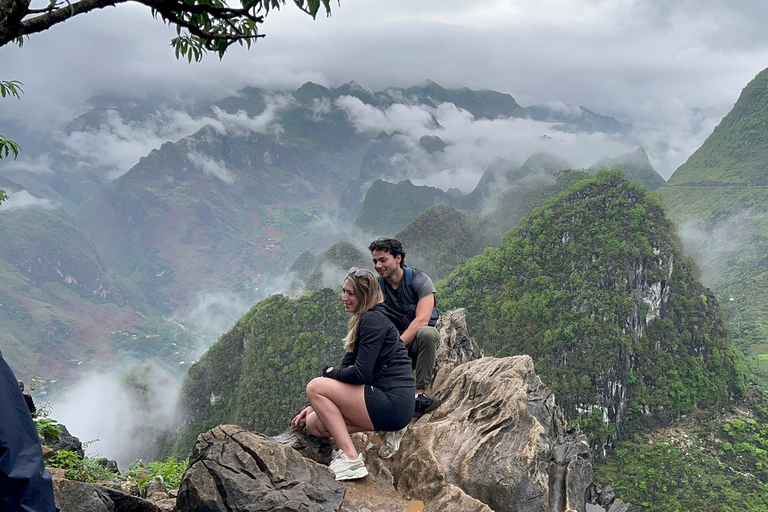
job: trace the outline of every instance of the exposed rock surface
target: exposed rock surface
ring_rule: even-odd
[[[69,480],[54,475],[53,480],[54,493],[57,506],[64,512],[159,512],[158,507],[146,500],[119,491],[102,485]]]
[[[66,450],[76,454],[81,458],[85,456],[81,441],[76,437],[70,434],[65,425],[59,424],[61,430],[58,437],[56,437],[46,432],[44,435],[44,444],[54,451]]]
[[[55,501],[58,507],[64,512],[115,512],[114,502],[109,497],[104,490],[95,485],[86,483],[68,480],[64,479],[54,478],[53,483]]]
[[[249,432],[232,425],[222,425],[200,435],[194,449],[189,468],[186,472],[179,489],[176,510],[180,512],[245,511],[334,511],[339,509],[344,494],[342,486],[336,481],[328,468],[304,457],[290,447],[276,442],[265,436]]]
[[[443,313],[436,326],[441,336],[441,341],[436,352],[436,370],[433,388],[439,385],[456,366],[465,362],[481,358],[485,353],[468,334],[464,307]]]
[[[494,511],[547,511],[552,512],[581,511],[585,509],[585,493],[593,477],[588,443],[577,427],[568,428],[561,411],[555,404],[555,397],[535,373],[532,360],[527,355],[501,359],[485,358],[457,366],[432,391],[443,399],[439,408],[415,422],[405,438],[392,466],[398,490],[405,495],[429,502],[446,492],[445,487],[451,485],[464,493],[486,504]]]

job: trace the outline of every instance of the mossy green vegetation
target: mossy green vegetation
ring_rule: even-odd
[[[753,378],[764,388],[768,390],[768,373],[759,360],[760,355],[768,353],[768,320],[764,312],[768,309],[768,269],[765,264],[765,256],[768,251],[768,189],[752,187],[746,188],[720,188],[691,189],[673,188],[661,190],[671,217],[679,224],[686,249],[699,263],[703,281],[712,288],[721,301],[732,343],[744,354]]]
[[[689,184],[716,186],[727,184],[758,185],[768,185],[768,176],[765,172],[765,164],[768,152],[768,70],[763,70],[745,87],[733,108],[699,149],[682,165],[674,173],[667,182],[668,187]]]
[[[516,226],[521,219],[546,200],[556,196],[580,180],[589,178],[589,174],[582,171],[564,170],[549,176],[528,177],[519,181],[512,187],[498,194],[483,214],[475,214],[446,205],[431,206],[394,237],[402,242],[408,254],[407,259],[408,264],[424,270],[435,282],[447,276],[459,265],[464,263],[471,257],[482,253],[486,247],[497,246],[503,234]]]
[[[664,512],[710,510],[727,512],[768,510],[768,417],[764,395],[752,387],[745,400],[741,401],[726,414],[696,413],[685,418],[672,427],[650,432],[646,439],[621,442],[604,464],[594,466],[596,481],[610,482],[619,497],[632,503],[632,509],[644,512]]]
[[[336,269],[339,279],[343,279],[344,273],[350,268],[354,266],[361,268],[367,268],[372,270],[372,264],[370,255],[367,251],[364,253],[358,249],[350,242],[342,241],[331,247],[317,258],[312,272],[307,276],[305,284],[306,288],[312,290],[317,290],[329,285],[327,271],[329,269]]]
[[[180,401],[185,416],[184,427],[175,440],[174,453],[183,457],[190,453],[197,435],[219,424],[233,423],[271,436],[286,429],[294,415],[307,404],[305,386],[312,378],[319,376],[322,366],[339,362],[344,354],[341,340],[346,332],[347,316],[343,309],[339,292],[326,288],[296,298],[276,294],[255,305],[190,368],[184,383]]]
[[[610,482],[616,493],[621,499],[632,504],[632,510],[642,512],[682,512],[704,510],[723,512],[761,511],[768,509],[768,486],[764,477],[759,477],[751,472],[744,472],[742,464],[727,460],[726,456],[738,452],[725,441],[717,451],[698,438],[689,438],[680,442],[664,441],[645,444],[626,441],[621,443],[605,465],[595,466],[595,479],[602,482]],[[746,451],[741,455],[748,455]]]
[[[570,418],[579,420],[598,450],[634,431],[669,422],[696,407],[718,407],[731,395],[743,393],[744,380],[735,351],[729,346],[717,299],[698,282],[696,268],[683,254],[658,197],[624,179],[621,171],[600,171],[594,179],[580,181],[564,193],[541,206],[503,237],[501,247],[487,249],[461,266],[437,285],[441,304],[445,309],[466,308],[469,329],[489,355],[502,356],[525,354],[533,356],[538,371]]]

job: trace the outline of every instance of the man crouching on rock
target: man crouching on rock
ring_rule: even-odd
[[[309,433],[317,437],[333,437],[338,448],[330,465],[338,481],[361,478],[368,474],[361,454],[356,451],[350,433],[376,430],[385,431],[384,444],[397,444],[392,447],[396,451],[405,428],[413,416],[415,404],[411,361],[396,328],[382,310],[383,295],[379,283],[371,271],[354,267],[348,273],[342,286],[342,299],[345,311],[352,314],[348,324],[348,333],[344,339],[346,352],[339,368],[325,367],[321,378],[315,378],[307,385],[306,392],[311,405],[294,417],[291,424],[297,427],[304,422]]]

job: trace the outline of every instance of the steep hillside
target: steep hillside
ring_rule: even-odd
[[[657,190],[665,185],[665,180],[660,176],[651,163],[647,153],[643,148],[638,148],[635,152],[622,155],[612,158],[606,156],[589,168],[590,173],[595,173],[600,170],[621,169],[629,181],[640,180],[648,190],[653,191]]]
[[[768,320],[764,312],[768,309],[768,275],[765,256],[768,252],[768,136],[763,126],[768,119],[768,69],[760,73],[745,87],[733,108],[704,143],[670,178],[666,187],[660,189],[671,218],[678,223],[686,249],[696,260],[702,272],[702,280],[715,291],[723,306],[731,339],[747,357],[751,370],[763,389],[768,389],[768,373],[762,362],[768,355]]]
[[[546,200],[556,196],[578,181],[589,176],[585,172],[565,170],[552,175],[535,175],[520,180],[514,185],[497,192],[485,213],[478,215],[444,205],[434,206],[424,212],[394,237],[403,243],[408,255],[408,263],[425,271],[435,282],[447,276],[457,267],[471,257],[482,253],[486,247],[498,247],[503,234],[517,225],[521,219]]]
[[[305,387],[307,382],[318,375],[324,365],[337,363],[344,355],[342,339],[346,331],[347,315],[344,311],[339,293],[324,289],[296,298],[274,295],[257,304],[211,347],[189,370],[184,382],[180,400],[180,410],[183,418],[181,431],[177,437],[174,450],[183,457],[189,453],[198,434],[219,424],[235,423],[248,429],[271,435],[277,434],[286,428],[290,420],[306,403]]]
[[[481,177],[473,191],[465,196],[458,198],[452,203],[459,208],[477,213],[484,212],[494,208],[499,198],[499,194],[504,193],[524,180],[542,181],[539,179],[554,174],[559,171],[571,168],[570,164],[563,159],[547,153],[536,153],[527,158],[523,165],[518,168],[505,159],[498,157],[492,161]]]
[[[317,258],[313,269],[306,279],[306,288],[312,290],[328,287],[339,290],[348,269],[354,266],[373,270],[370,255],[367,251],[365,253],[358,249],[350,242],[343,241],[335,244]]]
[[[81,228],[90,235],[108,265],[137,284],[155,307],[182,310],[192,307],[199,291],[233,291],[249,299],[266,271],[285,264],[285,256],[297,256],[300,251],[318,245],[324,248],[332,229],[314,225],[335,215],[340,187],[355,172],[345,160],[350,154],[303,147],[288,147],[275,140],[254,133],[244,136],[226,136],[208,127],[193,136],[174,143],[168,143],[141,160],[137,165],[102,192],[90,198],[78,208],[75,218]]]
[[[36,207],[7,210],[0,208],[0,230],[3,234],[3,242],[0,246],[0,318],[4,327],[0,336],[0,348],[20,378],[29,381],[33,375],[49,380],[67,379],[87,368],[96,370],[102,364],[115,364],[114,356],[123,349],[138,357],[169,356],[178,351],[186,342],[178,338],[178,328],[151,312],[141,292],[130,282],[119,276],[105,266],[90,240],[83,236],[64,210]],[[151,349],[134,350],[147,340],[151,336]],[[170,345],[178,341],[176,349]]]
[[[579,419],[595,446],[609,446],[615,438],[626,438],[631,432],[658,424],[665,424],[696,408],[720,407],[731,394],[743,392],[744,383],[728,340],[717,298],[697,281],[694,264],[684,256],[659,201],[626,181],[620,171],[601,172],[593,179],[577,183],[567,192],[537,208],[519,227],[504,236],[500,249],[489,249],[458,268],[437,286],[442,305],[449,309],[465,306],[470,329],[490,355],[530,354],[535,360],[538,371],[560,396],[568,415]]]
[[[408,180],[393,184],[380,180],[376,180],[367,191],[362,207],[355,221],[355,226],[375,236],[382,236],[397,232],[405,227],[421,213],[432,206],[439,204],[451,204],[455,198],[438,188],[426,186],[415,186]]]
[[[765,163],[768,158],[768,132],[764,126],[768,117],[768,68],[759,73],[743,90],[732,110],[723,119],[699,149],[691,155],[687,161],[677,169],[668,181],[668,186],[717,186],[726,184],[748,186],[768,186],[768,175]]]

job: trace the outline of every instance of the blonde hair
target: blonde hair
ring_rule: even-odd
[[[384,302],[384,297],[379,282],[372,272],[363,269],[362,271],[355,269],[357,272],[350,272],[345,279],[345,283],[349,282],[354,295],[357,299],[357,308],[353,312],[348,324],[348,332],[344,339],[344,347],[347,352],[352,352],[356,341],[360,317],[366,312],[378,304]]]

